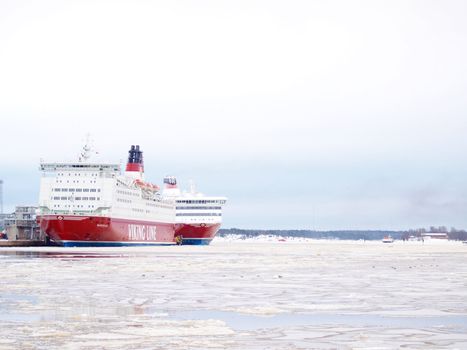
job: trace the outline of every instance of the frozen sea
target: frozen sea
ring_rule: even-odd
[[[467,245],[459,242],[396,242],[392,244],[364,241],[279,240],[273,239],[242,241],[217,238],[210,246],[142,247],[134,248],[0,248],[0,349],[395,349],[467,349]]]

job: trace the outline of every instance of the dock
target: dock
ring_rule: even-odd
[[[0,240],[0,247],[30,247],[41,246],[45,246],[47,245],[45,241],[39,240]]]

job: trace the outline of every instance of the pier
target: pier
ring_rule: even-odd
[[[33,240],[0,240],[0,247],[30,247],[43,246],[47,246],[46,242],[45,241]]]

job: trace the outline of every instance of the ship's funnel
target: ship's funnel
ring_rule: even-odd
[[[166,176],[163,181],[165,185],[165,188],[168,189],[177,188],[177,182],[176,177],[172,176]]]
[[[126,172],[137,172],[141,173],[144,172],[143,160],[143,156],[142,152],[139,147],[139,145],[132,145],[129,151],[129,155],[128,160],[126,167]]]
[[[169,197],[176,197],[180,196],[181,193],[179,187],[178,189],[176,177],[172,176],[166,176],[164,179],[164,186],[163,195]]]

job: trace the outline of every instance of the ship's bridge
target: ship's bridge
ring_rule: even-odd
[[[40,169],[43,173],[41,180],[39,199],[39,206],[42,213],[56,213],[60,214],[71,213],[77,215],[94,213],[96,215],[101,215],[111,208],[113,188],[116,180],[120,174],[120,165],[108,163],[91,163],[76,162],[72,163],[40,163]]]
[[[87,163],[82,163],[79,162],[75,163],[40,163],[40,170],[46,172],[50,173],[54,173],[58,171],[88,171],[111,172],[116,172],[120,173],[121,169],[120,164],[109,164]]]

